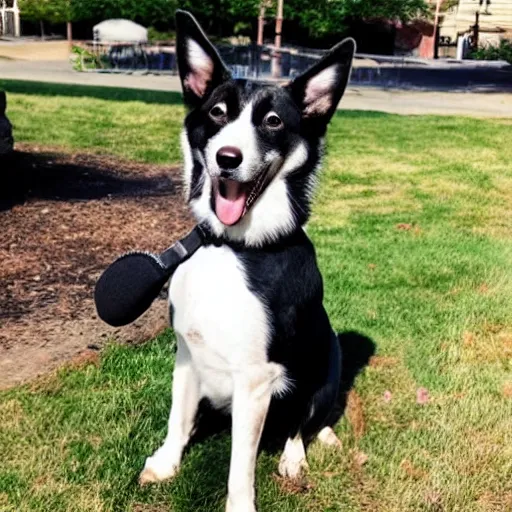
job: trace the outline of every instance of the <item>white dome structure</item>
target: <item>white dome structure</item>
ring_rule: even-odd
[[[104,42],[131,42],[144,43],[148,41],[148,32],[146,28],[132,21],[124,19],[110,19],[102,22],[93,27],[93,37],[95,41]]]

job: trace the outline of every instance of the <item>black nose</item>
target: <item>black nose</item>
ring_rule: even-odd
[[[231,146],[224,146],[217,151],[216,158],[218,164],[221,169],[235,169],[241,164],[243,160],[243,156],[241,151],[239,148]]]

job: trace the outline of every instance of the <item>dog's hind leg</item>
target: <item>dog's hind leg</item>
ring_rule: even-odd
[[[338,449],[342,449],[342,442],[337,436],[331,426],[326,426],[317,434],[317,438],[320,443],[326,446]]]
[[[200,384],[199,379],[191,363],[191,355],[183,339],[178,336],[178,345],[175,368],[173,374],[172,405],[169,420],[167,435],[163,444],[152,456],[147,458],[139,479],[141,485],[152,482],[156,482],[171,478],[178,472],[181,463],[182,453],[188,442],[192,432],[200,398]]]
[[[279,463],[278,469],[281,476],[289,478],[293,480],[299,480],[309,468],[306,458],[306,453],[304,443],[300,432],[293,438],[289,438],[286,442],[284,450]]]

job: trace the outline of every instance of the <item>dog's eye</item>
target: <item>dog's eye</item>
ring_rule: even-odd
[[[273,129],[278,129],[283,125],[282,121],[276,113],[271,111],[265,116],[264,121],[265,125],[270,128]]]
[[[213,106],[209,113],[209,114],[214,120],[218,120],[223,118],[227,113],[227,108],[226,103],[222,102]]]

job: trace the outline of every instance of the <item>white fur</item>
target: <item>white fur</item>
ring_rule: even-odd
[[[249,181],[253,179],[258,172],[261,166],[261,156],[259,152],[254,124],[252,122],[253,104],[249,103],[244,108],[237,119],[223,127],[215,136],[210,139],[205,149],[205,158],[209,174],[213,177],[218,177],[221,171],[216,160],[216,156],[219,149],[225,146],[234,146],[240,149],[243,156],[243,160],[237,171],[237,178],[241,181]]]
[[[308,180],[306,186],[306,190],[307,196],[309,201],[312,202],[315,194],[317,190],[319,179],[319,173],[321,169],[323,164],[323,160],[325,145],[325,140],[323,137],[319,142],[319,157],[318,162],[315,167],[314,171],[309,174]]]
[[[306,85],[304,102],[305,106],[304,113],[306,115],[316,114],[315,115],[327,113],[332,106],[332,94],[336,86],[337,72],[336,65],[328,67],[312,77]]]
[[[265,163],[269,163],[268,164],[274,161],[280,157],[279,153],[275,150],[269,150],[265,155],[264,159]]]
[[[193,428],[200,397],[200,381],[191,359],[191,354],[182,337],[178,335],[178,347],[173,377],[172,409],[170,413],[168,431],[164,443],[152,456],[147,458],[139,480],[141,484],[160,481],[171,478],[178,472],[181,463],[182,453],[188,442]]]
[[[285,160],[279,172],[279,176],[285,177],[305,164],[308,156],[308,148],[304,142],[300,142],[300,143],[296,145],[292,152],[290,154]]]
[[[209,168],[208,170],[201,195],[198,199],[191,201],[191,207],[198,221],[207,221],[216,235],[225,235],[236,241],[244,241],[247,245],[258,246],[277,238],[281,235],[291,232],[295,226],[286,186],[284,178],[295,171],[304,164],[307,158],[307,148],[304,142],[300,142],[284,160],[276,176],[242,220],[234,226],[228,227],[221,223],[211,208],[210,200],[212,183]],[[266,156],[265,160],[266,164],[279,157],[276,151],[270,151]],[[185,177],[191,176],[192,158],[185,158],[185,166],[190,165],[190,170],[185,169]],[[311,194],[316,183],[313,177],[310,181]],[[190,152],[190,148],[183,144],[184,152]],[[261,158],[255,160],[260,162]]]
[[[183,176],[183,181],[185,197],[188,199],[190,195],[190,189],[191,185],[193,164],[192,151],[190,146],[186,129],[182,129],[180,140],[182,151],[184,157]]]
[[[338,449],[342,449],[342,442],[337,436],[332,428],[326,425],[317,435],[317,439],[323,444],[329,447]]]
[[[174,476],[179,468],[183,450],[189,440],[200,397],[207,397],[216,407],[231,410],[233,417],[232,453],[229,479],[228,510],[238,512],[254,510],[254,476],[258,445],[272,395],[284,394],[290,387],[284,367],[267,361],[267,349],[270,333],[265,306],[248,288],[245,273],[233,251],[226,246],[207,246],[201,248],[177,269],[170,283],[169,298],[174,307],[174,328],[178,337],[178,350],[173,387],[173,399],[168,431],[165,442],[146,463],[140,478],[141,483],[160,480]]]
[[[336,83],[336,64],[326,68],[315,75],[308,81],[305,92],[305,98],[306,104],[317,99],[317,98],[326,94],[333,90]]]
[[[287,440],[282,456],[281,456],[278,468],[280,475],[295,480],[300,479],[307,470],[308,466],[304,444],[301,436],[299,433],[295,438]]]
[[[189,65],[192,70],[196,73],[204,73],[206,77],[212,73],[214,64],[212,60],[199,44],[193,39],[189,39],[187,42],[188,60]]]
[[[194,39],[187,39],[187,50],[188,64],[191,70],[189,75],[185,78],[184,83],[185,87],[191,89],[197,96],[202,97],[204,94],[213,74],[214,66],[214,62],[199,44]]]

